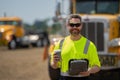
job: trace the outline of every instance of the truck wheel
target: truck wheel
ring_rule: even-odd
[[[38,40],[36,43],[37,48],[38,47],[41,47],[41,40]]]
[[[17,45],[15,40],[11,40],[13,41],[10,41],[8,45],[8,49],[16,49],[16,47]]]

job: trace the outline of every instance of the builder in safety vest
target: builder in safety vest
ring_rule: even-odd
[[[65,37],[62,45],[62,46],[61,50],[59,45],[60,43],[59,41],[55,46],[53,53],[52,51],[50,66],[51,64],[51,67],[55,69],[60,68],[60,72],[61,76],[60,80],[89,80],[89,78],[88,78],[90,74],[93,74],[99,71],[100,71],[100,65],[101,67],[100,62],[98,56],[98,55],[95,45],[90,41],[86,38],[80,34],[80,33],[82,29],[82,23],[81,18],[80,16],[76,14],[73,14],[69,16],[67,22],[67,29],[69,30],[70,34],[69,36]],[[86,69],[87,67],[87,71]]]

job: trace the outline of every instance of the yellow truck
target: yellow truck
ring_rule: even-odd
[[[70,4],[70,14],[77,14],[81,15],[83,24],[83,29],[81,33],[82,35],[86,37],[94,43],[97,47],[98,52],[102,67],[101,66],[101,70],[98,74],[92,75],[90,76],[90,80],[120,80],[120,0],[69,0]],[[54,73],[50,73],[50,77],[52,78],[56,77],[52,75],[56,75]],[[64,23],[65,18],[63,18],[63,23],[61,24],[66,24]],[[65,30],[65,28],[66,27],[62,27],[63,29],[61,30]],[[53,47],[53,45],[52,44],[50,48],[52,51],[51,47]]]
[[[19,46],[28,46],[30,44],[29,41],[28,37],[26,35],[25,37],[25,32],[23,26],[21,18],[17,17],[0,17],[0,45],[7,45],[9,49],[14,49],[18,47]]]
[[[91,80],[120,80],[120,46],[120,0],[70,0],[70,12],[73,14],[80,14],[82,16],[83,26],[82,35],[83,35],[93,42],[94,42],[97,47],[97,48],[99,55],[102,67],[101,66],[101,71],[96,75],[95,76],[91,76]]]

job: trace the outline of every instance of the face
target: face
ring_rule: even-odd
[[[77,18],[74,18],[70,19],[70,20],[68,24],[68,29],[71,35],[75,36],[80,34],[81,28],[82,30],[82,25],[80,20]]]

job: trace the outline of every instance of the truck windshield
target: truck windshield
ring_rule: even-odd
[[[0,25],[7,25],[20,26],[21,24],[21,22],[15,21],[0,21]]]
[[[76,13],[85,13],[89,14],[96,13],[104,13],[117,14],[119,13],[119,0],[76,0]]]

